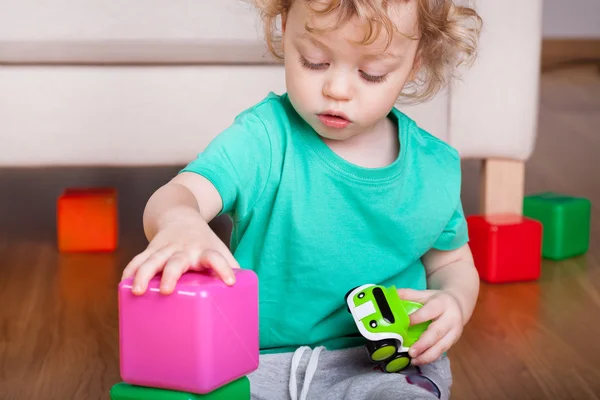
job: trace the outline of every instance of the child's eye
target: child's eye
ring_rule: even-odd
[[[362,71],[360,71],[361,75],[367,82],[372,83],[380,83],[384,82],[387,78],[387,74],[379,76],[373,75],[368,74]]]
[[[329,64],[327,63],[312,63],[302,56],[300,56],[300,61],[303,66],[304,67],[308,69],[315,70],[320,70],[325,69],[327,68]]]

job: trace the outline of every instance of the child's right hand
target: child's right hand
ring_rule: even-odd
[[[235,276],[232,268],[241,268],[227,247],[212,230],[198,213],[197,217],[191,217],[187,215],[183,218],[171,222],[163,226],[149,243],[147,249],[132,259],[123,272],[122,279],[133,278],[132,292],[137,295],[141,295],[146,291],[148,283],[157,273],[163,271],[160,286],[160,293],[165,294],[172,293],[178,280],[182,274],[189,270],[202,270],[211,267],[226,284],[231,285],[235,283]]]

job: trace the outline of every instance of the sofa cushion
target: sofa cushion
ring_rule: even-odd
[[[48,0],[43,2],[36,0],[0,0],[0,62],[5,63],[208,63],[212,62],[243,63],[271,62],[263,37],[262,26],[257,12],[248,2],[241,0],[200,1],[196,0],[87,0],[79,3],[66,0]]]

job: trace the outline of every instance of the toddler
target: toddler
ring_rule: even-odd
[[[143,294],[151,277],[162,272],[160,292],[171,294],[179,277],[188,270],[212,269],[228,285],[234,285],[233,268],[253,269],[259,277],[259,315],[261,357],[259,369],[249,375],[253,399],[360,399],[448,398],[452,379],[446,351],[458,340],[473,311],[480,285],[468,245],[467,229],[460,198],[461,172],[458,151],[425,131],[394,106],[399,100],[409,102],[427,101],[444,87],[459,65],[470,63],[475,56],[481,20],[474,10],[446,0],[256,0],[264,21],[269,49],[285,61],[286,94],[267,93],[261,102],[245,110],[175,177],[152,195],[144,212],[144,229],[150,245],[126,266],[122,278],[134,277],[133,293]],[[410,317],[411,325],[431,320],[431,325],[411,349],[412,365],[401,373],[385,373],[369,363],[361,338],[343,299],[349,290],[367,283],[397,286],[401,298],[425,304]],[[207,225],[214,217],[226,214],[234,221],[229,248]]]

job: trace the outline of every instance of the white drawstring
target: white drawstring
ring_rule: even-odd
[[[304,381],[299,400],[306,400],[311,382],[316,371],[318,364],[319,355],[324,348],[323,346],[318,346],[312,352],[307,367]],[[308,346],[300,346],[294,353],[292,360],[291,372],[290,373],[289,388],[291,400],[298,400],[297,393],[296,373],[303,354],[305,350],[310,349]]]
[[[297,400],[297,392],[296,373],[299,364],[303,354],[305,350],[310,348],[306,346],[302,346],[297,349],[294,353],[292,360],[292,362],[289,383],[289,389],[291,400]]]
[[[306,370],[305,379],[301,393],[300,400],[306,400],[309,389],[310,384],[317,369],[319,356],[324,347],[321,346],[314,349],[310,357],[308,365]]]

